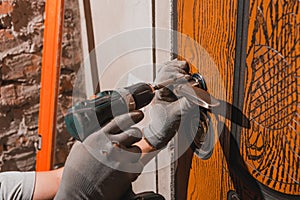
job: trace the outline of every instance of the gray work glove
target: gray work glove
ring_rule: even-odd
[[[152,106],[150,109],[150,115],[151,121],[148,127],[144,128],[144,136],[148,143],[157,149],[160,149],[166,146],[169,141],[173,138],[182,123],[183,119],[188,113],[195,105],[186,99],[185,97],[179,96],[174,93],[177,84],[173,84],[165,87],[157,91],[154,98],[152,102]],[[189,78],[189,68],[188,64],[184,61],[173,60],[164,64],[158,69],[158,73],[155,82],[160,83],[170,79],[181,77],[185,75]],[[180,84],[188,84],[186,80],[186,82]],[[193,92],[192,87],[191,88],[191,92]]]
[[[138,161],[140,157],[141,151],[138,147],[132,145],[141,139],[142,133],[138,128],[131,127],[131,126],[141,121],[144,115],[141,111],[134,111],[129,113],[118,116],[98,131],[87,137],[82,143],[78,142],[74,144],[65,164],[62,178],[58,192],[55,199],[66,199],[79,200],[86,199],[91,200],[95,199],[114,200],[122,199],[131,189],[131,182],[135,180],[144,167]]]

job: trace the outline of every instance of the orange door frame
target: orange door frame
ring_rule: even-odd
[[[41,78],[40,102],[39,117],[39,126],[38,131],[41,137],[40,149],[37,153],[36,162],[36,171],[42,171],[51,170],[53,163],[53,147],[55,139],[56,127],[57,100],[58,96],[59,79],[61,59],[61,49],[62,33],[64,14],[64,0],[47,0],[45,10],[46,14],[45,23],[43,49],[42,67]]]

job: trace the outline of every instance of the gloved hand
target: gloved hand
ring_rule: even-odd
[[[144,128],[144,136],[148,143],[157,149],[160,149],[166,146],[168,142],[172,139],[178,130],[182,120],[195,105],[184,97],[176,95],[174,92],[176,87],[176,83],[175,83],[157,91],[154,98],[152,102],[152,106],[150,109],[150,115],[151,121],[148,127]],[[160,83],[169,79],[181,77],[184,75],[189,76],[189,68],[188,64],[184,61],[173,60],[164,64],[158,69],[158,73],[155,82]],[[193,92],[192,86],[190,91]]]
[[[133,144],[141,139],[142,134],[140,130],[131,126],[141,121],[144,115],[141,111],[134,111],[116,117],[101,129],[86,138],[82,143],[78,142],[74,144],[65,164],[65,166],[59,190],[55,198],[56,199],[66,199],[79,200],[86,199],[90,200],[97,199],[113,200],[124,199],[121,197],[131,190],[131,182],[135,180],[144,167],[138,162],[141,150],[137,147],[131,145]]]

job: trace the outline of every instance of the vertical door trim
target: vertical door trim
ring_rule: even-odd
[[[248,34],[249,10],[249,0],[238,0],[238,7],[236,27],[236,44],[235,59],[234,68],[233,91],[233,105],[232,110],[232,114],[236,108],[242,111],[244,102],[244,84],[246,69],[247,46],[248,42],[247,38]],[[242,128],[237,125],[237,124],[233,122],[237,120],[232,120],[231,121],[231,131],[239,147],[240,145],[240,136]],[[233,119],[237,116],[231,116]]]
[[[151,17],[152,23],[151,21],[152,29],[152,65],[153,81],[155,80],[156,76],[156,28],[156,16],[155,11],[156,9],[155,0],[151,0]],[[156,155],[154,159],[155,159],[155,189],[157,194],[159,186],[158,185],[159,181],[158,178],[159,180],[158,174],[159,176],[158,169],[158,156]]]
[[[86,67],[90,67],[91,72],[92,84],[93,89],[93,93],[96,94],[100,92],[100,84],[98,76],[98,70],[96,53],[95,46],[95,39],[93,25],[93,21],[91,7],[90,0],[84,0],[83,3],[86,26],[87,38],[89,55],[88,58],[90,61],[90,66],[84,66]]]
[[[171,42],[171,59],[173,59],[177,58],[178,54],[174,52],[178,52],[178,33],[177,35],[178,27],[178,12],[177,7],[178,1],[176,0],[172,0],[171,3],[171,27],[172,31]],[[177,183],[176,185],[177,179],[177,174],[176,169],[178,164],[178,160],[175,161],[175,159],[177,156],[176,146],[178,146],[177,142],[178,140],[178,136],[176,135],[173,141],[174,141],[174,144],[170,144],[176,148],[172,148],[172,152],[171,154],[172,156],[171,161],[173,161],[175,162],[171,162],[171,179],[170,192],[171,200],[175,200],[178,192],[177,189]]]
[[[245,91],[245,79],[247,67],[246,64],[247,50],[248,40],[247,42],[248,34],[249,10],[249,0],[238,0],[237,20],[236,25],[236,48],[235,55],[233,87],[233,98],[231,114],[231,129],[229,132],[229,152],[227,153],[224,152],[229,170],[229,174],[233,183],[235,189],[240,199],[250,198],[250,196],[256,199],[263,199],[263,195],[261,191],[257,182],[249,172],[239,150],[240,148],[240,139],[241,135],[242,127],[234,122],[238,121],[237,116],[233,115],[237,111],[235,110],[243,111]],[[242,124],[247,123],[243,121]],[[242,118],[244,120],[248,120],[243,118]]]
[[[156,26],[156,15],[155,13],[156,9],[156,5],[155,0],[152,0],[151,5],[152,3],[152,11],[151,9],[152,15],[152,55],[153,71],[153,80],[155,80],[156,76],[156,59],[157,61],[156,54],[156,28],[155,30]]]

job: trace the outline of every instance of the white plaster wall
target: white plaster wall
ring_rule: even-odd
[[[152,65],[153,58],[152,55],[152,49],[146,47],[152,47],[152,33],[150,29],[152,26],[152,6],[150,0],[91,0],[93,24],[95,37],[97,60],[100,82],[100,87],[102,91],[108,89],[130,85],[139,81],[152,82],[154,77]],[[170,199],[170,179],[171,175],[170,168],[166,163],[170,162],[170,153],[167,148],[159,154],[157,164],[154,159],[145,167],[145,171],[133,184],[133,188],[135,192],[152,191],[157,191],[168,199]],[[155,19],[157,27],[166,29],[170,28],[170,0],[155,0]],[[156,53],[157,64],[163,62],[170,60],[170,52],[158,50]],[[86,68],[85,71],[87,89],[92,95],[90,69]],[[160,42],[171,44],[171,37],[167,38],[160,38],[158,34],[156,44],[158,47]],[[88,52],[86,38],[83,36],[83,45],[86,53]],[[84,19],[82,19],[83,34],[85,34],[85,28]],[[158,179],[156,179],[156,166],[159,166],[158,175]],[[164,48],[171,49],[171,45],[163,45]],[[143,28],[148,28],[148,30],[142,31],[136,31]]]
[[[152,26],[151,5],[151,0],[91,0],[92,13],[93,17],[93,23],[95,35],[95,39],[97,55],[98,69],[99,73],[101,90],[109,89],[126,86],[141,81],[152,82],[153,78],[152,69],[152,50],[146,47],[152,47],[152,31],[142,31],[144,34],[135,33],[134,29],[149,28]],[[155,174],[151,172],[141,174],[137,181],[133,182],[133,188],[135,192],[152,191],[156,191],[155,185]],[[155,171],[155,162],[153,161],[146,166],[145,171]],[[128,31],[133,33],[119,41],[119,37],[126,34]],[[102,43],[111,43],[108,48]],[[113,58],[106,61],[107,57]]]
[[[133,30],[146,27],[151,27],[151,1],[147,0],[92,0],[91,3],[93,18],[93,22],[95,34],[96,51],[98,56],[98,63],[99,75],[101,79],[100,85],[102,90],[122,86],[118,81],[120,77],[137,67],[152,64],[152,56],[151,49],[138,49],[139,47],[143,48],[152,46],[152,36],[150,31],[145,31],[143,35],[138,35],[134,36]],[[144,73],[136,74],[137,78],[145,81],[152,80],[152,71],[149,66],[148,75],[145,80]],[[115,44],[112,40],[118,40],[120,34],[127,35],[124,33],[130,31],[133,33],[123,40],[119,41]],[[100,44],[109,42],[116,46],[111,45],[107,48]],[[105,62],[107,56],[104,54],[112,53],[111,58],[108,62]],[[119,51],[122,47],[125,51]]]

